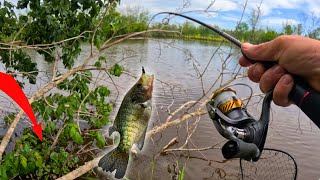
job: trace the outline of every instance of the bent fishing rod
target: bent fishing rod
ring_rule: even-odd
[[[315,90],[304,80],[300,77],[292,74],[294,78],[294,85],[289,95],[289,99],[303,111],[320,129],[320,93]],[[165,14],[179,16],[188,19],[201,25],[213,31],[226,39],[241,49],[242,42],[230,35],[210,25],[198,20],[182,14],[171,12],[160,12],[153,17],[161,14]],[[257,62],[261,63],[268,69],[277,64],[275,61],[257,61],[252,59],[247,56],[242,52],[243,56],[252,64],[257,63]]]

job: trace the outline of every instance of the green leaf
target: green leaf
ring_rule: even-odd
[[[108,115],[104,116],[100,119],[100,120],[103,125],[106,125],[109,121]]]
[[[106,61],[106,57],[102,56],[100,56],[98,60],[101,61],[107,62]]]
[[[43,163],[42,159],[38,159],[37,161],[36,159],[36,165],[38,168],[42,168]]]
[[[75,127],[70,127],[69,134],[72,139],[74,136],[76,136],[77,130]]]
[[[4,2],[4,6],[9,8],[13,8],[14,7],[12,3],[5,1]]]
[[[6,172],[7,171],[5,166],[0,166],[0,179],[9,179]]]
[[[20,162],[22,166],[26,169],[27,169],[27,158],[22,155],[20,155]]]
[[[8,115],[4,117],[4,121],[6,126],[9,126],[13,121],[15,117],[15,114],[13,113],[9,113]]]
[[[94,66],[98,68],[101,68],[101,64],[98,60],[97,62],[95,62]]]
[[[37,159],[40,158],[41,158],[41,156],[39,152],[37,150],[36,152],[35,150],[34,155]]]
[[[66,159],[68,158],[68,153],[64,151],[60,154]]]
[[[183,167],[180,174],[178,176],[180,177],[177,179],[181,180],[184,180],[185,168],[185,166],[183,166]]]
[[[79,132],[78,133],[77,126],[74,124],[70,124],[69,134],[73,141],[78,145],[82,144],[83,143],[83,139]]]
[[[18,10],[19,9],[27,8],[29,1],[30,0],[19,0],[17,6]]]
[[[79,158],[78,157],[74,157],[73,160],[74,163],[78,163],[79,162]]]
[[[97,33],[94,38],[94,45],[99,49],[100,49],[102,41],[102,39],[99,33]]]
[[[60,118],[62,115],[64,111],[64,105],[63,104],[59,104],[59,105],[56,111],[57,118]]]
[[[96,145],[100,148],[103,148],[105,145],[105,139],[103,135],[101,133],[97,132],[95,137],[96,141]]]
[[[90,71],[84,71],[83,73],[87,79],[88,77],[90,81],[92,78],[92,72]],[[89,83],[91,82],[86,82]]]
[[[79,145],[83,143],[83,139],[81,135],[80,136],[79,132],[78,132],[72,137],[74,141],[77,145]]]
[[[115,64],[109,71],[109,73],[113,75],[118,77],[122,74],[123,68],[123,67],[117,64]]]
[[[27,143],[25,143],[24,146],[24,152],[28,153],[32,150],[30,150],[30,145]]]
[[[56,126],[54,122],[50,121],[49,125],[47,126],[49,127],[51,132],[55,130],[56,128]]]
[[[58,153],[54,152],[53,151],[50,155],[50,160],[51,158],[54,162],[59,163],[59,157]]]
[[[44,131],[45,131],[46,134],[50,134],[54,132],[56,130],[56,126],[54,122],[50,121],[46,126]]]
[[[110,95],[110,91],[107,87],[103,86],[99,87],[99,88],[98,92],[100,96],[104,97],[105,96],[109,96]]]
[[[36,162],[35,163],[38,168],[42,168],[43,164],[43,160],[39,152],[34,152],[34,155],[36,159]]]

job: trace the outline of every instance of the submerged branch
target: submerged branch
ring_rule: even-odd
[[[223,140],[221,141],[220,141],[210,146],[202,148],[182,148],[168,149],[164,149],[163,151],[164,153],[174,151],[203,151],[211,149],[221,149],[221,147],[215,147],[221,143],[226,141],[227,140]]]
[[[147,132],[146,137],[147,138],[149,138],[154,135],[168,128],[176,125],[179,124],[192,117],[196,117],[201,116],[207,113],[207,111],[203,110],[202,111],[198,111],[191,113],[186,114],[179,118],[169,122],[163,124],[159,126],[154,127],[153,129]]]

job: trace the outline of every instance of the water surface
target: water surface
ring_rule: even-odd
[[[165,122],[168,115],[182,104],[202,97],[204,92],[208,91],[220,73],[224,73],[223,79],[213,87],[215,88],[234,76],[233,71],[244,75],[247,69],[238,69],[239,52],[233,49],[227,44],[222,44],[219,51],[212,57],[213,53],[220,47],[219,43],[207,41],[159,39],[155,40],[142,40],[136,39],[127,41],[109,49],[105,54],[109,65],[118,62],[125,67],[127,73],[118,78],[114,78],[119,94],[113,116],[116,112],[125,93],[136,81],[141,72],[141,66],[144,66],[147,72],[154,73],[156,78],[153,99],[153,114],[149,129]],[[180,169],[185,165],[185,179],[238,179],[239,165],[237,160],[225,162],[219,149],[211,149],[203,151],[183,152],[171,152],[166,155],[159,154],[164,146],[173,138],[177,137],[178,143],[170,148],[177,148],[183,145],[188,134],[186,128],[198,121],[197,127],[185,148],[201,148],[213,145],[223,139],[214,127],[208,115],[204,115],[199,119],[193,118],[174,127],[169,128],[148,140],[143,150],[138,157],[133,159],[129,167],[128,177],[134,179],[169,179],[173,174],[173,165],[178,162]],[[317,154],[320,150],[320,131],[297,107],[291,106],[286,108],[278,107],[272,104],[272,118],[265,147],[278,149],[288,152],[296,159],[298,166],[298,179],[319,179],[320,156]],[[41,86],[47,79],[51,77],[54,65],[49,63],[44,63],[42,57],[30,51],[42,72],[38,77],[42,79],[37,85],[26,84],[25,90],[29,95]],[[249,111],[258,118],[260,113],[261,97],[255,97],[249,104]],[[106,81],[100,82],[112,89],[113,100],[118,93],[108,77],[100,77]],[[256,94],[260,92],[257,84],[251,82],[246,78],[235,81],[250,85]],[[251,93],[247,87],[236,87],[239,96],[244,97]],[[81,59],[88,56],[89,46],[84,44],[82,53],[77,64],[81,64]],[[222,71],[223,61],[228,59],[223,72]],[[206,69],[201,80],[198,76]],[[1,100],[2,106],[9,102]],[[100,76],[98,72],[94,72],[94,76]],[[61,63],[58,67],[63,72]],[[207,66],[211,58],[212,62]]]

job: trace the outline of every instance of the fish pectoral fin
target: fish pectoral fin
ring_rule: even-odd
[[[151,100],[148,100],[142,103],[140,103],[140,106],[144,108],[150,108],[151,109],[152,108],[152,104]]]
[[[141,151],[144,145],[145,137],[147,129],[146,127],[143,133],[139,139],[138,143],[137,144],[138,149]]]
[[[130,150],[131,154],[135,156],[136,157],[138,153],[139,150],[140,152],[140,149],[138,150],[137,144],[133,144],[132,148]]]

